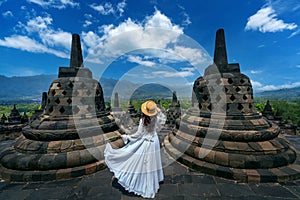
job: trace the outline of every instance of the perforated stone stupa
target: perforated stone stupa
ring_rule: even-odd
[[[106,141],[112,141],[118,139],[120,135],[119,129],[114,119],[110,113],[105,111],[102,87],[99,82],[93,79],[91,71],[83,66],[80,40],[79,35],[75,34],[72,37],[72,46],[70,63],[70,67],[59,67],[58,79],[54,80],[50,86],[47,100],[43,115],[30,123],[27,127],[23,128],[22,135],[15,142],[11,148],[9,148],[0,155],[0,172],[3,179],[20,182],[25,181],[46,181],[71,178],[93,173],[105,168],[103,153]]]
[[[254,106],[252,85],[249,78],[240,72],[239,64],[228,64],[225,41],[224,30],[221,29],[216,32],[216,39],[214,57],[214,64],[206,68],[204,75],[195,80],[193,88],[194,93],[193,98],[197,100],[193,107],[176,122],[176,129],[165,138],[164,143],[167,152],[176,159],[189,167],[205,173],[245,182],[276,182],[293,180],[300,178],[300,172],[299,157],[294,149],[282,135],[279,135],[279,127],[261,116],[256,110]]]
[[[122,108],[120,106],[119,101],[119,97],[117,92],[115,92],[114,97],[114,103],[112,108],[112,112],[122,112]]]
[[[174,125],[176,120],[180,118],[181,114],[180,102],[179,102],[177,98],[176,91],[173,91],[172,100],[171,104],[167,111],[167,117],[166,124],[170,125]]]
[[[16,105],[14,105],[13,109],[11,111],[10,115],[8,117],[8,123],[13,124],[20,124],[21,122],[21,116],[19,112],[16,108]]]
[[[262,110],[262,115],[265,117],[270,120],[274,120],[274,113],[272,109],[272,105],[271,107],[270,103],[268,99],[267,102],[265,106],[263,112]]]

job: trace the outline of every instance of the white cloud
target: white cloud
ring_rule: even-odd
[[[183,33],[183,28],[182,28],[177,25],[173,25],[171,21],[167,16],[163,14],[158,10],[156,10],[154,14],[151,16],[146,17],[145,29],[146,28],[154,28],[152,27],[159,28],[168,29],[176,32]]]
[[[296,5],[296,6],[292,8],[293,13],[294,12],[300,9],[300,5]]]
[[[185,10],[186,9],[182,6],[180,5],[176,5],[182,10],[181,14],[184,18],[184,19],[182,23],[183,26],[187,26],[192,23],[189,16]]]
[[[71,46],[71,42],[72,34],[70,33],[59,30],[57,31],[52,30],[48,30],[43,33],[40,34],[40,36],[44,44],[46,44],[52,47],[56,47],[59,46],[63,47],[67,50],[69,50]]]
[[[93,32],[83,33],[83,40],[90,49],[91,47],[90,56],[101,56],[103,57],[108,56],[112,57],[122,55],[122,54],[131,50],[152,48],[157,49],[166,49],[168,44],[176,42],[179,35],[183,34],[182,28],[178,26],[171,23],[171,20],[164,15],[160,11],[156,11],[152,16],[147,16],[143,23],[139,23],[134,21],[130,18],[121,23],[117,27],[111,24],[107,25],[103,25],[100,29],[103,35],[99,36]],[[96,43],[99,46],[95,46]]]
[[[202,62],[204,59],[206,62],[209,56],[204,50],[193,47],[184,46],[184,43],[178,43],[179,38],[184,35],[183,28],[171,22],[170,18],[163,14],[158,9],[151,16],[147,16],[142,22],[135,21],[129,18],[118,25],[109,24],[103,25],[99,28],[100,32],[98,33],[91,31],[81,33],[82,43],[83,48],[87,56],[86,60],[95,63],[102,63],[108,59],[115,58],[133,50],[144,49],[150,49],[151,53],[146,56],[140,57],[132,56],[127,58],[129,62],[133,62],[147,66],[154,66],[153,58],[157,61],[161,60],[161,63],[176,62],[183,62],[188,61],[193,64]],[[17,26],[22,34],[10,36],[0,40],[2,46],[13,48],[36,53],[49,53],[63,58],[67,58],[70,51],[71,41],[71,33],[58,29],[53,29],[53,18],[48,14],[41,16],[29,17],[25,23],[19,22]],[[183,69],[172,76],[178,76],[185,77],[193,74],[193,71]],[[86,13],[85,17],[88,21],[92,21],[92,16]]]
[[[107,2],[103,4],[98,4],[100,5],[94,4],[96,3],[90,5],[91,8],[99,12],[100,14],[105,15],[110,15],[110,14],[122,16],[124,12],[124,10],[126,6],[126,1],[124,0],[121,2],[120,2],[115,6],[109,2]]]
[[[99,12],[100,14],[105,15],[114,14],[115,12],[115,10],[113,8],[111,3],[107,2],[103,5],[99,5],[95,4],[90,5],[91,8]]]
[[[188,14],[187,13],[183,13],[183,15],[185,18],[183,21],[183,25],[186,26],[190,25],[192,23]]]
[[[193,68],[181,68],[181,71],[173,71],[175,72],[169,71],[156,71],[152,72],[152,75],[157,76],[169,78],[172,77],[180,77],[184,78],[187,77],[192,76],[194,75],[193,71],[196,69]]]
[[[94,15],[88,14],[87,13],[85,14],[84,15],[85,21],[84,19],[83,26],[84,28],[88,27],[93,24],[99,21],[92,16]]]
[[[181,70],[186,71],[195,71],[195,68],[191,67],[182,67]]]
[[[92,22],[88,20],[85,20],[84,25],[83,23],[83,27],[85,27],[85,28],[93,24],[92,23]]]
[[[92,46],[101,42],[100,39],[100,37],[98,35],[91,31],[90,31],[86,33],[84,33],[82,34],[82,38],[85,44],[86,45],[90,47],[92,47]]]
[[[64,9],[69,6],[72,7],[79,7],[79,3],[72,2],[74,1],[72,0],[26,0],[30,3],[34,3],[44,8],[51,8]]]
[[[124,12],[124,10],[126,6],[126,1],[124,0],[123,1],[118,3],[117,5],[117,9],[119,13],[120,16],[122,16]]]
[[[261,87],[262,87],[262,84],[259,82],[251,80],[251,82],[252,86],[256,88]]]
[[[25,51],[37,53],[47,53],[52,54],[59,57],[65,58],[69,57],[66,52],[69,52],[71,44],[71,34],[67,32],[60,30],[55,30],[51,27],[53,19],[49,16],[44,17],[38,16],[28,20],[26,24],[19,22],[17,27],[23,29],[20,31],[29,36],[17,35],[13,35],[9,37],[5,37],[5,38],[1,40],[1,46],[6,46],[6,47],[19,49]]]
[[[300,33],[300,29],[299,29],[295,31],[287,38],[291,38],[299,34]]]
[[[254,89],[254,90],[259,91],[269,91],[283,89],[287,89],[291,88],[298,87],[300,86],[300,82],[297,82],[291,83],[280,85],[263,85],[262,83],[255,81],[251,81],[252,85]]]
[[[188,82],[184,85],[187,86],[189,86],[190,87],[194,85],[194,82]]]
[[[39,53],[48,53],[53,54],[59,57],[66,58],[70,57],[69,56],[59,51],[54,50],[49,48],[42,44],[26,36],[14,35],[13,36],[7,37],[4,38],[4,40],[0,40],[0,46],[2,46],[19,49],[25,51]]]
[[[136,56],[130,55],[128,57],[128,61],[130,62],[137,63],[137,64],[149,67],[151,67],[155,66],[156,63],[151,61],[145,60],[143,60],[140,56]]]
[[[33,32],[37,32],[45,30],[47,30],[52,23],[53,20],[50,16],[44,17],[39,16],[35,18],[29,20],[25,26],[24,24],[24,28],[30,33]]]
[[[8,11],[2,13],[2,16],[5,17],[13,17],[13,13],[12,12],[8,10]]]
[[[263,72],[260,70],[251,70],[250,73],[253,74],[259,74]]]
[[[292,30],[297,28],[297,24],[293,23],[286,23],[282,20],[277,18],[277,15],[274,9],[270,6],[265,6],[260,9],[257,13],[249,17],[246,25],[245,30],[258,30],[263,33],[268,32],[276,32],[286,30]]]
[[[38,16],[36,17],[28,20],[28,21],[25,26],[25,24],[18,25],[23,28],[30,34],[35,34],[35,33],[39,35],[39,37],[44,44],[52,47],[59,46],[64,47],[67,51],[70,47],[71,43],[71,34],[67,32],[65,32],[61,30],[55,30],[51,27],[53,19],[49,16],[44,17]]]
[[[205,67],[211,62],[211,58],[205,50],[200,48],[198,43],[196,44],[190,45],[190,41],[186,42],[184,35],[183,28],[175,24],[165,15],[158,10],[156,10],[151,16],[147,16],[141,23],[128,18],[116,26],[112,24],[102,25],[99,29],[100,34],[91,31],[82,33],[82,38],[88,52],[86,59],[87,62],[99,63],[100,64],[108,63],[122,55],[129,56],[126,53],[133,51],[143,51],[143,56],[141,57],[131,56],[127,57],[128,61],[151,67],[155,64],[163,64],[185,62],[189,62],[193,65],[198,65],[200,71],[201,70],[199,64]],[[186,72],[179,72],[180,76],[191,75],[191,72],[184,71]]]
[[[90,14],[86,13],[85,15],[84,13],[84,17],[88,19],[90,19],[94,17]]]
[[[195,66],[202,63],[208,62],[209,58],[210,59],[206,53],[202,51],[199,51],[199,49],[192,48],[188,47],[180,46],[176,46],[172,49],[169,49],[170,52],[178,56],[172,57],[180,61],[185,60],[190,62],[191,64]],[[167,57],[166,59],[168,59]],[[169,58],[170,60],[170,57]]]

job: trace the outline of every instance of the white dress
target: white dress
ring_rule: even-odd
[[[164,180],[161,160],[159,139],[158,138],[156,129],[161,125],[165,123],[166,118],[164,114],[160,112],[153,118],[148,126],[144,126],[141,118],[137,132],[131,135],[124,135],[124,141],[126,145],[124,147],[117,149],[113,149],[109,143],[107,143],[104,153],[105,161],[110,170],[118,180],[119,184],[123,186],[127,191],[132,192],[145,198],[154,198],[159,188],[159,182]]]

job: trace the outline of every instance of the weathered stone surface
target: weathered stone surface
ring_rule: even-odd
[[[11,123],[17,123],[15,124],[19,123],[20,125],[21,121],[21,116],[19,112],[16,108],[16,106],[14,103],[14,107],[11,111],[10,115],[8,117],[8,122]]]
[[[246,182],[260,182],[277,181],[287,179],[297,179],[300,175],[300,170],[296,152],[285,139],[279,136],[280,130],[278,126],[264,118],[257,112],[254,106],[253,91],[250,79],[245,75],[240,72],[239,64],[228,64],[225,41],[224,30],[217,30],[215,47],[214,64],[206,69],[204,75],[195,80],[193,88],[193,107],[188,110],[180,119],[176,121],[175,128],[172,133],[167,136],[164,142],[168,153],[179,161],[188,166],[202,172]],[[270,170],[279,168],[288,175],[279,177]],[[293,164],[293,170],[290,168]]]
[[[43,99],[45,106],[43,115],[37,117],[27,126],[23,129],[21,137],[16,140],[12,148],[9,148],[1,153],[0,158],[0,165],[2,177],[12,181],[47,181],[59,179],[76,177],[96,172],[105,168],[103,151],[107,142],[119,139],[121,134],[113,116],[105,110],[104,100],[102,88],[98,81],[94,80],[90,71],[83,67],[83,62],[81,52],[80,40],[78,35],[73,35],[70,65],[68,68],[61,67],[59,70],[59,78],[53,81],[48,91],[47,100]]]
[[[172,102],[170,106],[166,112],[167,117],[166,124],[168,124],[170,126],[174,126],[176,122],[176,120],[180,120],[181,116],[181,110],[180,103],[177,98],[176,92],[174,90],[172,98]]]

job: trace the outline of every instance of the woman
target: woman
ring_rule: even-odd
[[[166,119],[164,114],[158,109],[154,101],[146,101],[141,105],[142,115],[137,132],[131,135],[122,135],[125,145],[128,141],[128,144],[119,149],[113,149],[109,143],[108,143],[104,152],[105,162],[110,170],[118,180],[119,184],[123,186],[127,191],[132,192],[145,198],[154,198],[159,188],[159,182],[163,181],[163,173],[161,161],[159,140],[157,135],[156,128],[160,125],[164,124]]]

